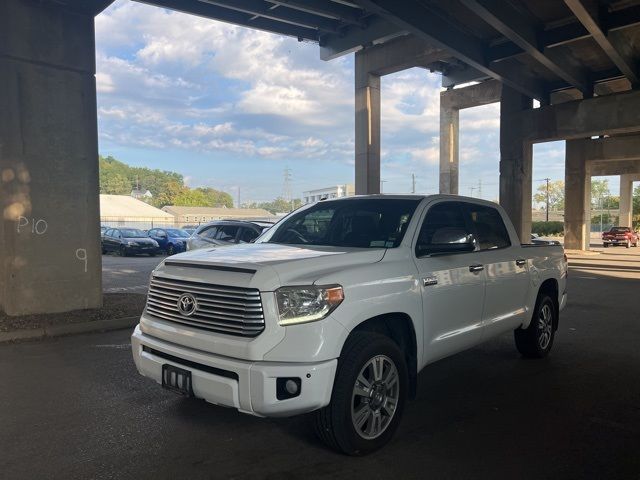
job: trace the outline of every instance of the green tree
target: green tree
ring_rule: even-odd
[[[591,185],[591,199],[592,205],[598,208],[600,207],[607,208],[602,206],[605,204],[605,198],[610,196],[609,183],[608,179],[604,179],[602,180],[592,180]]]
[[[179,197],[187,188],[179,182],[175,181],[171,181],[164,185],[160,193],[154,196],[152,201],[153,205],[159,208],[169,205],[175,205],[175,199]]]
[[[229,193],[221,191],[208,187],[200,187],[196,189],[196,190],[202,193],[206,201],[206,206],[216,207],[220,207],[224,206],[228,208],[233,208],[233,199]]]
[[[279,197],[270,202],[254,202],[243,204],[243,208],[261,208],[266,210],[273,214],[289,212],[295,209],[300,207],[302,203],[301,199],[294,199],[290,202],[281,197]]]
[[[564,181],[560,180],[549,182],[549,210],[564,210],[565,196],[565,188]],[[536,192],[533,197],[534,201],[537,203],[541,203],[546,205],[547,193],[547,186],[546,182],[538,187]]]

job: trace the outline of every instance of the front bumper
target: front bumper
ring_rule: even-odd
[[[125,245],[125,250],[126,248],[127,253],[134,254],[142,254],[157,253],[159,249],[158,247],[151,245]]]
[[[161,383],[162,364],[171,364],[191,371],[194,396],[215,404],[235,408],[242,412],[258,416],[283,417],[309,412],[323,407],[329,404],[337,365],[337,359],[314,363],[255,362],[219,356],[160,340],[145,334],[137,326],[132,336],[132,348],[134,361],[140,374]],[[276,395],[276,381],[277,377],[295,377],[301,379],[301,390],[298,396],[284,400],[277,400]]]

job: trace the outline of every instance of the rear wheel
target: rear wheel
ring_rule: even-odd
[[[169,244],[167,250],[167,254],[170,256],[175,254],[175,250],[173,245],[171,244]]]
[[[557,325],[557,309],[551,297],[546,293],[540,293],[537,300],[532,320],[526,329],[519,328],[514,331],[515,342],[518,350],[524,357],[531,358],[543,358],[548,354],[552,347],[555,333],[555,325]]]
[[[339,360],[330,404],[315,413],[315,428],[318,435],[329,447],[349,455],[362,455],[374,451],[389,442],[398,426],[402,415],[407,394],[408,376],[406,363],[403,354],[395,343],[386,336],[369,332],[358,332],[350,336]]]
[[[119,249],[119,254],[121,257],[125,257],[128,256],[128,253],[126,248],[123,244]]]
[[[608,248],[609,244],[607,243],[603,243],[603,247],[606,248]]]

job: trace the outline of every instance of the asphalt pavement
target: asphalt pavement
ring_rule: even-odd
[[[393,441],[380,451],[363,458],[345,457],[327,449],[313,436],[307,416],[276,420],[255,418],[200,401],[178,397],[137,374],[131,358],[128,330],[0,346],[0,478],[14,479],[129,478],[141,479],[206,478],[273,479],[362,478],[375,479],[436,478],[545,479],[640,479],[640,327],[638,301],[640,282],[640,248],[608,250],[606,254],[570,259],[569,305],[563,314],[551,356],[543,360],[524,360],[517,355],[511,335],[505,335],[468,351],[428,366],[420,375],[418,398],[408,404],[402,423]]]
[[[104,254],[102,258],[103,272],[102,270],[103,290],[106,293],[146,293],[148,286],[149,278],[151,271],[166,257],[162,256],[149,257],[140,255],[136,256],[122,257],[111,254]]]

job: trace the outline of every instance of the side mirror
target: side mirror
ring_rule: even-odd
[[[418,256],[462,253],[473,252],[476,247],[476,241],[475,237],[462,229],[453,227],[445,227],[437,230],[433,235],[431,239],[431,243],[418,244],[416,250]]]

